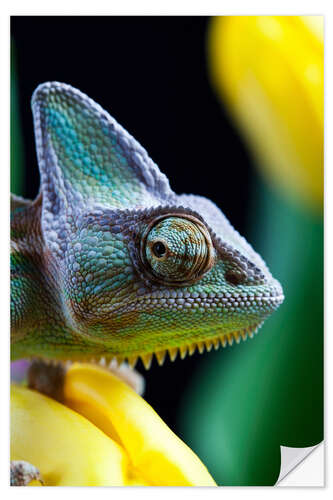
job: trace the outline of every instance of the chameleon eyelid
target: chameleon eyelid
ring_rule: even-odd
[[[211,269],[215,261],[215,253],[213,244],[208,230],[204,224],[198,219],[192,215],[181,213],[167,213],[156,217],[146,226],[141,236],[140,245],[140,259],[146,275],[150,281],[172,286],[180,286],[182,287],[196,282]],[[194,224],[200,232],[204,239],[206,247],[206,252],[205,259],[201,262],[195,262],[196,265],[195,272],[189,276],[185,276],[181,279],[176,280],[170,279],[166,276],[158,276],[153,271],[146,255],[147,238],[153,228],[162,221],[171,218],[179,218],[187,220]],[[168,248],[167,244],[163,243],[167,248]]]

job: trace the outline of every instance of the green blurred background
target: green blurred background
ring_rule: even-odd
[[[321,218],[282,198],[262,184],[258,178],[251,220],[251,227],[257,250],[268,259],[273,274],[279,276],[284,288],[285,300],[280,311],[266,323],[256,338],[205,358],[186,395],[181,416],[185,441],[198,453],[218,483],[224,485],[274,485],[280,473],[280,445],[295,447],[305,447],[315,445],[323,439],[323,223]]]
[[[13,192],[31,197],[37,194],[38,177],[35,159],[29,98],[36,85],[46,80],[58,79],[77,86],[101,103],[147,148],[170,180],[176,192],[193,192],[212,198],[263,257],[284,288],[285,302],[265,324],[255,339],[219,351],[154,368],[146,374],[147,387],[146,398],[170,426],[201,458],[219,485],[272,485],[277,481],[280,469],[280,445],[302,447],[314,445],[323,439],[323,92],[323,43],[322,18],[244,16],[227,18],[41,18],[26,17],[12,18],[11,81],[11,187]],[[112,71],[105,68],[105,48],[115,44],[120,36],[121,42],[108,60]]]
[[[285,301],[280,310],[267,322],[256,340],[215,354],[214,359],[205,359],[186,395],[182,417],[185,438],[200,455],[219,484],[232,485],[272,485],[277,481],[280,469],[280,446],[303,447],[315,445],[323,440],[323,128],[323,18],[319,16],[244,16],[212,19],[208,38],[208,57],[212,83],[245,137],[258,168],[258,177],[252,176],[252,192],[249,222],[250,240],[269,263],[272,272],[283,284]]]

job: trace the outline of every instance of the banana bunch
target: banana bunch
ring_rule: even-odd
[[[106,369],[96,365],[80,363],[74,363],[69,368],[66,374],[64,385],[64,405],[37,392],[22,386],[13,384],[11,394],[11,459],[28,461],[39,469],[45,485],[88,486],[216,486],[215,482],[199,459],[168,427],[148,404],[134,390]]]

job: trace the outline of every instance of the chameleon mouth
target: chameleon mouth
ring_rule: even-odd
[[[111,357],[108,355],[84,359],[87,361],[98,364],[105,368],[112,367],[121,366],[123,362],[127,362],[130,367],[134,369],[140,360],[145,369],[149,370],[155,357],[156,361],[159,366],[163,365],[168,356],[172,363],[179,356],[181,360],[188,356],[192,356],[196,351],[201,354],[205,351],[217,350],[221,347],[231,346],[235,343],[238,344],[242,341],[246,341],[248,338],[252,339],[258,332],[264,321],[238,331],[222,334],[207,340],[194,342],[177,347],[172,347],[162,350],[146,353],[138,354],[127,356],[115,356]]]
[[[113,368],[120,367],[123,363],[127,363],[133,370],[140,360],[145,370],[149,370],[155,357],[156,361],[159,366],[163,365],[168,356],[171,362],[175,361],[178,355],[182,360],[187,356],[192,356],[196,351],[201,354],[206,351],[217,350],[221,347],[224,348],[228,346],[232,346],[234,343],[238,344],[242,341],[246,341],[248,338],[253,339],[265,321],[259,323],[240,330],[227,333],[223,333],[209,339],[202,341],[196,341],[176,347],[172,347],[161,350],[157,350],[149,353],[140,353],[133,355],[110,355],[109,353],[85,356],[80,356],[70,359],[63,359],[47,358],[43,356],[33,356],[30,360],[40,360],[48,364],[57,364],[60,362],[67,364],[74,362],[88,362],[99,365],[106,368]]]

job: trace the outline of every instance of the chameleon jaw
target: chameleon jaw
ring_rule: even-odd
[[[221,334],[203,341],[198,341],[176,347],[172,347],[162,350],[145,353],[132,355],[110,356],[109,354],[75,358],[76,359],[53,359],[42,357],[34,357],[35,360],[39,359],[46,363],[53,364],[57,364],[62,361],[67,364],[77,361],[94,363],[106,368],[114,368],[122,366],[125,361],[133,370],[140,359],[143,366],[146,370],[150,370],[154,356],[159,366],[163,365],[168,355],[173,363],[179,354],[180,359],[184,359],[187,355],[192,356],[197,351],[201,354],[205,351],[217,350],[222,347],[232,346],[234,342],[238,345],[241,341],[245,341],[249,338],[252,339],[258,332],[264,321],[256,324],[240,330],[228,333]]]
[[[258,332],[263,323],[263,322],[244,329],[226,334],[221,334],[215,337],[202,341],[194,342],[190,344],[185,344],[179,347],[174,347],[150,353],[131,356],[125,358],[131,368],[134,368],[140,358],[143,365],[146,370],[150,370],[154,355],[159,366],[162,366],[168,354],[170,359],[172,362],[177,358],[178,354],[181,359],[184,359],[187,355],[192,356],[196,350],[201,354],[205,351],[210,352],[212,349],[217,350],[222,347],[232,346],[234,342],[238,344],[243,340],[244,342],[248,338],[253,338]],[[105,365],[105,359],[101,358],[100,363]],[[121,357],[118,361],[122,362]]]

